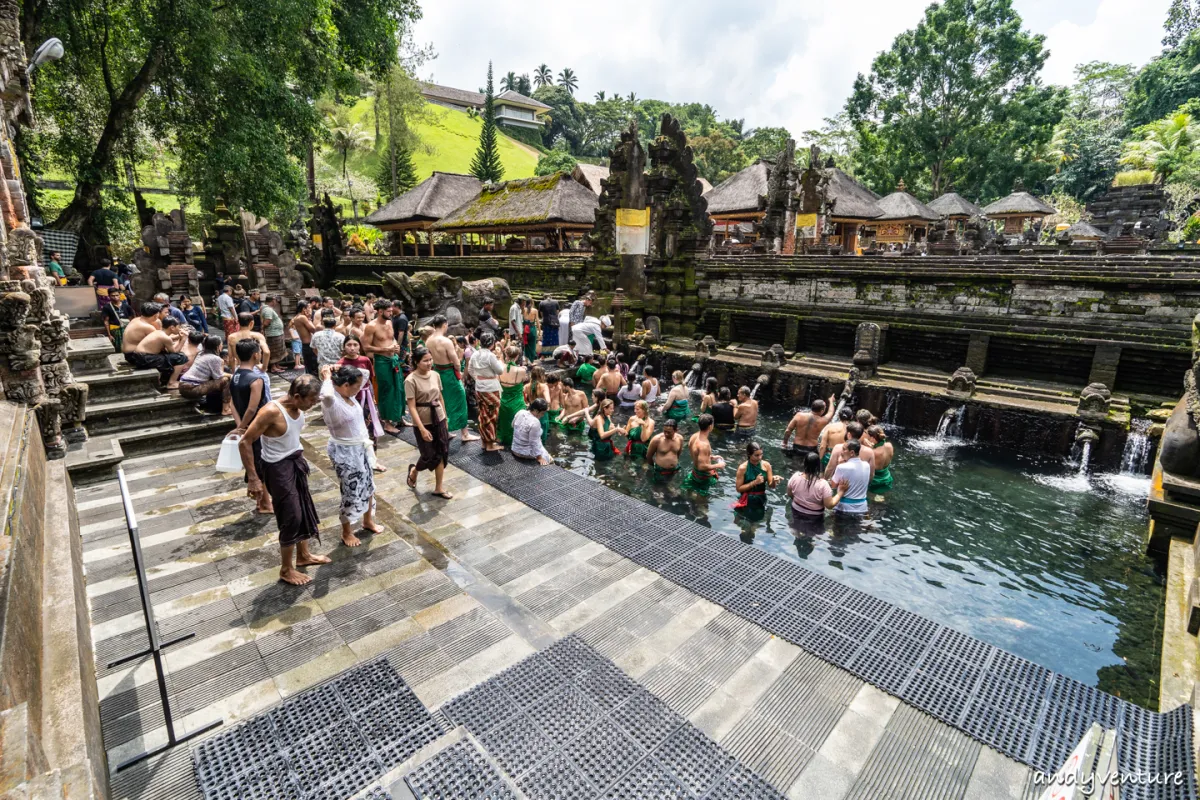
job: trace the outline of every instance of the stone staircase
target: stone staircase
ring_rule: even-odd
[[[159,376],[155,370],[132,371],[119,355],[113,353],[111,343],[102,336],[71,341],[68,358],[77,381],[88,384],[89,393],[85,424],[90,438],[68,454],[67,467],[75,483],[87,483],[105,477],[124,457],[150,453],[163,447],[182,448],[218,441],[234,427],[233,419],[202,414],[195,407],[195,402],[159,388]]]

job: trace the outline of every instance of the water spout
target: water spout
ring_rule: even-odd
[[[886,398],[886,405],[883,416],[883,424],[890,426],[895,426],[898,402],[899,397],[898,392],[892,391],[888,391]]]
[[[1081,424],[1078,429],[1075,438],[1076,443],[1081,445],[1081,453],[1078,471],[1079,476],[1085,476],[1088,474],[1090,457],[1093,443],[1099,441],[1099,436],[1095,431]]]
[[[764,373],[757,377],[755,386],[751,389],[750,399],[756,399],[759,389],[768,386],[771,380],[770,375]]]
[[[935,438],[943,441],[950,438],[960,438],[963,420],[965,416],[966,405],[948,408],[940,418]]]
[[[1150,465],[1153,455],[1153,441],[1149,434],[1152,422],[1149,418],[1139,418],[1132,421],[1123,452],[1120,467],[1121,474],[1142,475],[1148,474]]]
[[[694,380],[696,375],[701,371],[702,367],[701,363],[695,362],[687,373],[684,378],[684,386],[690,388],[694,388]]]
[[[1092,442],[1089,440],[1083,442],[1079,467],[1079,475],[1087,475]]]

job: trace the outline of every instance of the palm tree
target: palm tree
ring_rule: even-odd
[[[359,123],[350,121],[345,115],[329,117],[330,126],[329,131],[332,147],[341,156],[343,177],[346,181],[356,224],[358,224],[357,202],[353,194],[352,181],[348,173],[348,155],[352,152],[365,149],[372,145],[372,136]]]
[[[578,80],[573,70],[569,68],[565,68],[559,73],[558,80],[558,85],[567,90],[569,94],[573,95],[574,91],[578,86]]]
[[[634,104],[638,101],[636,95],[634,92],[630,92],[627,98],[627,102],[630,104]]]
[[[544,62],[535,69],[533,81],[539,89],[540,88],[553,83],[553,74],[549,67]]]
[[[1152,169],[1163,183],[1191,155],[1200,137],[1200,128],[1188,113],[1176,113],[1139,128],[1141,139],[1127,142],[1120,162],[1135,169]]]
[[[528,73],[524,73],[518,78],[516,91],[521,95],[528,96],[532,94],[532,85]]]
[[[516,91],[518,79],[514,71],[510,71],[501,79],[501,90],[509,90]]]
[[[597,91],[594,98],[596,103],[602,102],[606,99],[606,95],[605,91],[601,90],[602,91]]]

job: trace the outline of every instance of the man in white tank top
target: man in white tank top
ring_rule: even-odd
[[[257,500],[266,491],[271,497],[278,526],[281,555],[280,580],[299,586],[312,581],[309,576],[299,571],[299,567],[329,563],[329,557],[311,553],[306,540],[319,537],[319,519],[308,486],[309,467],[304,457],[300,434],[304,424],[304,413],[318,403],[320,387],[318,378],[303,374],[293,381],[285,398],[268,404],[258,411],[238,446],[248,475],[248,494]],[[256,474],[252,444],[261,437],[262,442],[261,457],[264,475]]]

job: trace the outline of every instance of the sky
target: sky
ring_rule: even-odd
[[[422,78],[463,89],[478,90],[485,82],[488,59],[493,61],[497,83],[506,72],[531,73],[544,62],[557,74],[565,66],[574,70],[580,82],[575,97],[590,101],[597,91],[677,102],[710,103],[722,118],[744,118],[746,127],[784,126],[796,137],[842,109],[857,73],[867,73],[876,54],[888,48],[896,35],[917,25],[929,0],[758,0],[751,13],[732,3],[702,0],[681,3],[664,0],[612,0],[604,5],[573,0],[440,0],[422,3],[424,17],[413,30],[417,44],[431,44],[438,56],[419,70]],[[1162,26],[1170,0],[1012,0],[1028,31],[1045,35],[1050,55],[1042,74],[1045,83],[1070,84],[1075,64],[1097,60],[1141,65],[1161,51]]]

